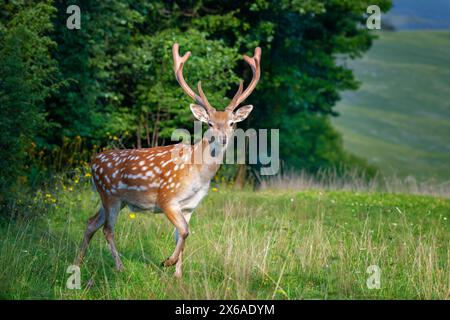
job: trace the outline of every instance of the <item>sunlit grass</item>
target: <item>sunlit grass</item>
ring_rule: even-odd
[[[82,268],[82,287],[79,291],[66,289],[67,267],[72,264],[88,217],[94,213],[100,203],[89,188],[82,185],[71,191],[53,192],[50,203],[42,204],[41,213],[13,220],[2,220],[0,227],[0,297],[11,299],[25,298],[66,299],[257,299],[333,299],[367,298],[450,299],[450,268],[449,235],[450,200],[422,196],[330,191],[296,191],[233,192],[219,187],[204,200],[191,220],[191,233],[187,241],[183,280],[172,278],[173,268],[163,269],[159,265],[174,249],[173,228],[163,215],[122,212],[117,225],[116,235],[118,248],[125,266],[125,272],[115,272],[113,261],[101,231],[95,235]],[[365,284],[369,275],[365,271],[369,265],[378,265],[381,270],[381,289],[369,290]]]

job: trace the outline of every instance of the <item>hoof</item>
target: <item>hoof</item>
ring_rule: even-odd
[[[116,270],[119,272],[123,272],[124,271],[124,267],[123,264],[120,264],[116,265]]]
[[[91,289],[95,284],[95,282],[93,278],[89,279],[86,285],[86,289]]]
[[[73,263],[75,266],[81,267],[81,266],[83,263],[83,258],[79,257],[77,257]]]
[[[175,263],[176,265],[177,260],[169,258],[167,259],[160,264],[164,267],[169,267],[174,265]]]

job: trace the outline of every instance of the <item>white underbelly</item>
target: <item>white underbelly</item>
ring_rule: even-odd
[[[179,201],[180,206],[183,211],[191,211],[195,209],[199,204],[203,198],[207,195],[209,188],[209,184],[201,186],[198,190],[196,190],[192,191],[185,195],[182,195],[181,199]]]
[[[192,180],[188,188],[182,189],[180,191],[173,200],[173,204],[180,209],[184,213],[193,211],[207,194],[209,190],[209,183],[205,183],[200,180]],[[123,204],[128,206],[131,211],[136,212],[163,213],[163,211],[158,205],[156,198],[156,194],[148,194],[144,197],[136,192],[129,192],[121,199]]]
[[[127,203],[127,205],[130,211],[135,212],[140,212],[157,213],[161,213],[163,212],[161,208],[160,208],[155,204],[145,204],[147,205],[138,204],[138,205],[130,203]]]

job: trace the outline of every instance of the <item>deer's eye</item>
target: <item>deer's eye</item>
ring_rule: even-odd
[[[213,123],[212,122],[208,122],[208,126],[211,127],[213,127]]]
[[[234,122],[232,121],[230,121],[229,124],[230,127],[234,125]]]

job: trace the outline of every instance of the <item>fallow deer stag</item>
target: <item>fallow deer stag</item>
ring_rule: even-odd
[[[189,233],[188,224],[193,211],[208,192],[210,181],[216,173],[220,165],[218,161],[193,161],[194,155],[199,148],[203,154],[214,158],[223,157],[223,152],[235,129],[235,124],[246,119],[253,107],[248,105],[237,108],[254,90],[260,78],[260,66],[261,48],[256,48],[253,57],[244,56],[245,61],[251,66],[253,76],[249,86],[243,91],[243,81],[241,81],[237,92],[224,111],[218,111],[210,105],[202,89],[200,80],[198,84],[198,95],[189,87],[183,76],[183,67],[190,55],[189,51],[183,56],[179,56],[179,46],[176,42],[172,47],[175,75],[180,87],[196,102],[189,106],[195,118],[209,125],[213,139],[204,138],[195,144],[183,147],[176,162],[173,156],[175,149],[179,144],[159,147],[138,149],[110,150],[97,154],[91,165],[93,182],[99,194],[102,205],[98,213],[89,219],[76,263],[80,265],[92,236],[102,225],[105,237],[109,245],[117,269],[122,270],[123,266],[114,241],[114,227],[120,210],[127,205],[134,211],[138,210],[158,212],[163,212],[175,227],[176,246],[171,256],[163,262],[164,267],[176,264],[175,277],[182,277],[182,257],[185,241]]]

